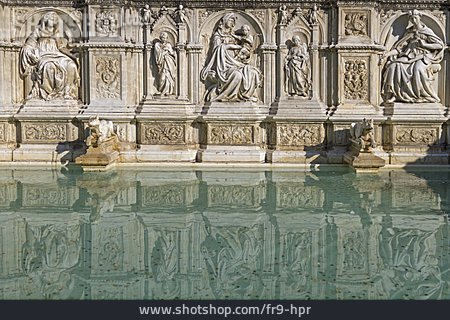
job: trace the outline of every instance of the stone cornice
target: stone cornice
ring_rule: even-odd
[[[330,5],[341,6],[375,6],[379,5],[384,6],[386,5],[398,7],[448,6],[450,6],[449,0],[374,0],[370,1],[358,0],[304,0],[300,2],[293,0],[289,1],[277,0],[248,0],[244,1],[232,0],[211,0],[206,2],[202,0],[187,0],[183,2],[187,8],[214,8],[221,9],[234,8],[238,9],[265,8],[277,8],[284,3],[288,8],[301,7],[311,7],[314,3],[324,8]],[[153,7],[161,7],[163,3],[166,7],[175,7],[180,4],[180,1],[168,0],[169,1],[141,0],[0,0],[0,5],[21,6],[36,6],[40,7],[47,6],[74,7],[80,7],[88,5],[117,6],[127,6],[141,7],[147,4]]]

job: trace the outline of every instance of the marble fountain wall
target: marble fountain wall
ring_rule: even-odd
[[[450,65],[449,61],[450,21],[449,4],[447,0],[387,1],[217,1],[185,1],[181,7],[178,1],[67,1],[1,0],[0,6],[0,162],[71,163],[86,151],[89,119],[94,116],[112,121],[121,144],[120,161],[124,163],[169,162],[201,162],[341,164],[348,144],[350,124],[366,118],[374,121],[375,153],[389,164],[449,164],[448,109],[450,105]]]

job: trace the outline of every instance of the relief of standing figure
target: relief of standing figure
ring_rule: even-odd
[[[159,41],[155,43],[154,50],[154,56],[157,68],[158,75],[157,78],[157,89],[159,94],[164,96],[173,95],[175,87],[176,63],[176,54],[171,45],[168,41],[168,36],[167,32],[161,32],[160,36]]]
[[[297,35],[292,38],[293,44],[285,58],[285,89],[288,94],[294,96],[308,96],[310,87],[310,78],[309,55],[306,43],[302,43],[300,37]]]

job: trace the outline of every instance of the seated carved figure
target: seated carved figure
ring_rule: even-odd
[[[59,36],[58,24],[60,19],[57,13],[52,11],[45,14],[35,29],[27,39],[20,53],[20,74],[23,79],[30,75],[33,84],[31,91],[27,99],[37,98],[45,100],[64,99],[77,99],[79,82],[78,66],[74,58],[67,48],[67,39]]]
[[[361,151],[370,151],[371,148],[375,148],[376,146],[375,140],[373,135],[373,131],[374,127],[373,124],[373,120],[369,120],[363,119],[362,122],[354,123],[351,124],[350,133],[350,138],[352,143],[356,143]]]
[[[213,35],[211,42],[212,50],[205,66],[201,72],[201,80],[206,84],[206,92],[205,101],[233,102],[250,101],[254,102],[258,101],[256,89],[262,85],[262,74],[257,68],[248,63],[250,55],[248,41],[250,37],[247,26],[243,26],[241,36],[237,35],[234,30],[237,18],[233,13],[227,13],[222,17],[216,30]]]
[[[440,62],[442,61],[444,53],[444,43],[430,28],[423,24],[420,12],[416,10],[409,13],[409,20],[412,26],[406,30],[405,34],[393,45],[393,49],[383,55],[383,58],[389,58],[384,68],[382,80],[382,94],[384,101],[389,103],[396,102],[416,103],[429,102],[439,102],[440,100],[433,88],[432,83],[434,79],[434,74],[441,69]]]

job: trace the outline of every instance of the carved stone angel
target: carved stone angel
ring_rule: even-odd
[[[77,99],[78,93],[79,79],[78,68],[75,57],[71,53],[67,47],[68,40],[60,36],[58,26],[60,18],[56,12],[50,11],[45,14],[34,30],[29,36],[20,52],[20,76],[23,78],[30,76],[33,84],[31,91],[27,99],[35,98],[44,100],[67,99],[71,100]]]

